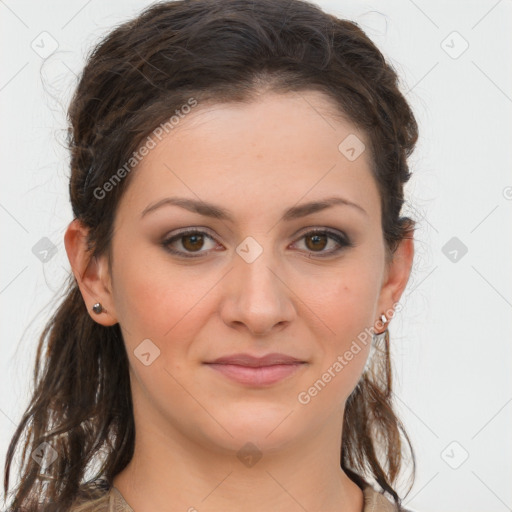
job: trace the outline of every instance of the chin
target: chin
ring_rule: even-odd
[[[216,428],[212,429],[210,423],[203,432],[213,442],[221,448],[236,452],[248,443],[252,443],[262,451],[277,450],[293,440],[297,435],[297,421],[289,421],[294,415],[292,406],[287,406],[272,404],[267,403],[245,404],[237,403],[230,407],[225,404],[220,412],[211,411],[212,415],[216,420]]]

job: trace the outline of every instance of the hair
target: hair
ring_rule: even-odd
[[[318,90],[327,96],[339,112],[368,136],[372,172],[379,189],[383,235],[387,257],[393,254],[401,241],[415,231],[415,220],[400,215],[404,200],[403,185],[411,178],[407,161],[418,138],[417,123],[406,100],[399,90],[398,75],[357,24],[328,14],[314,4],[299,0],[182,0],[153,4],[106,35],[89,54],[68,109],[68,143],[71,156],[69,190],[73,214],[88,230],[88,247],[91,258],[104,254],[110,255],[114,218],[119,201],[130,181],[132,172],[109,189],[107,200],[97,193],[134,154],[148,135],[194,97],[198,103],[253,102],[263,90],[279,93]],[[90,317],[74,276],[70,272],[59,305],[41,333],[36,355],[33,394],[9,445],[5,466],[4,488],[7,497],[11,462],[25,432],[19,479],[10,508],[25,511],[67,510],[99,475],[111,486],[114,477],[126,467],[134,453],[135,431],[127,355],[119,325],[104,327]],[[358,484],[371,478],[401,506],[401,499],[394,487],[405,460],[404,447],[410,451],[412,482],[415,476],[415,459],[411,442],[393,407],[389,336],[387,329],[384,336],[374,336],[375,350],[358,383],[345,404],[340,467]],[[43,443],[48,443],[59,455],[44,471],[29,455]],[[87,470],[97,461],[102,462],[93,478],[85,482]]]

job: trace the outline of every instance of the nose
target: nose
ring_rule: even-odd
[[[254,261],[249,263],[236,256],[234,263],[235,267],[227,276],[226,294],[221,307],[221,316],[226,325],[241,331],[246,329],[254,336],[264,336],[269,334],[273,331],[282,329],[292,321],[296,314],[296,310],[293,299],[294,295],[284,276],[284,272],[279,272],[279,268],[275,261],[264,252]]]

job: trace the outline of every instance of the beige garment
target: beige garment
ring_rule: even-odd
[[[72,508],[69,512],[135,512],[127,503],[118,489],[113,486],[111,489],[98,498],[76,507]],[[397,512],[397,507],[382,494],[374,490],[370,485],[366,485],[363,490],[364,504],[363,512]]]

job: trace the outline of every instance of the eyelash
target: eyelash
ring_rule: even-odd
[[[354,245],[347,236],[341,235],[336,232],[323,228],[325,229],[313,229],[303,234],[299,239],[300,240],[309,236],[319,234],[324,235],[338,243],[341,247],[330,251],[317,253],[314,251],[308,251],[313,258],[325,258],[337,254],[347,248],[354,247]],[[161,244],[166,251],[174,255],[180,256],[184,258],[196,258],[205,257],[202,255],[210,251],[200,251],[193,255],[182,251],[178,251],[170,248],[170,246],[173,242],[189,235],[204,235],[208,238],[215,241],[213,237],[206,232],[196,229],[188,229],[164,240]]]

